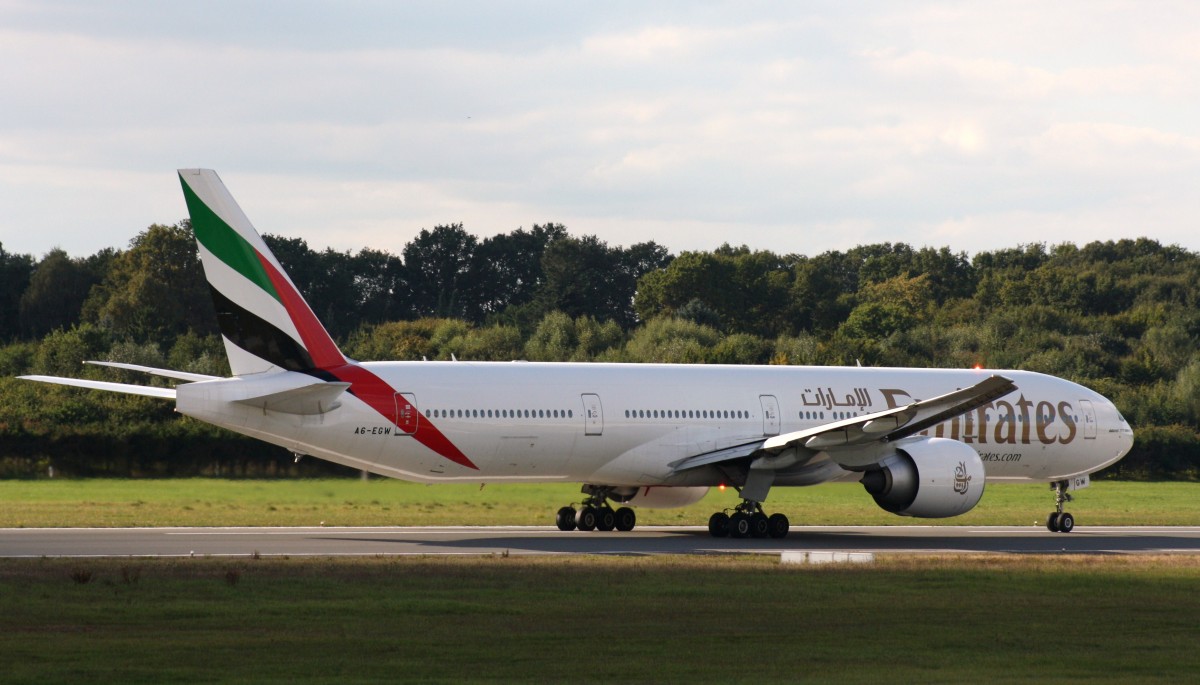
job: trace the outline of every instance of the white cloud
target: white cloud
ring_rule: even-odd
[[[881,239],[975,250],[1042,235],[1085,241],[1097,235],[1171,237],[1200,250],[1194,188],[1200,180],[1197,11],[1191,4],[1059,3],[747,6],[741,3],[622,4],[600,8],[531,4],[338,5],[302,2],[284,21],[259,5],[226,4],[211,9],[144,3],[0,3],[0,86],[7,95],[0,116],[0,240],[7,250],[40,253],[59,243],[77,255],[125,243],[150,221],[173,222],[185,213],[172,170],[179,166],[217,167],[262,230],[303,236],[314,246],[397,250],[421,228],[459,221],[483,235],[552,220],[617,244],[653,239],[674,249],[710,249],[726,240],[781,252],[813,253]],[[237,10],[244,20],[231,27],[211,18]]]

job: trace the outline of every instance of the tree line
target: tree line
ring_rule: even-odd
[[[1080,381],[1113,399],[1135,428],[1137,445],[1108,475],[1130,478],[1200,477],[1200,254],[1145,238],[1074,245],[1033,244],[969,255],[942,248],[883,243],[809,256],[730,246],[673,255],[654,242],[612,247],[595,236],[574,237],[560,224],[537,225],[481,239],[454,223],[421,231],[398,255],[367,248],[354,252],[312,248],[302,239],[265,235],[265,240],[345,352],[356,359],[437,359],[655,362],[1020,368]],[[228,372],[190,227],[184,223],[149,226],[126,247],[75,258],[58,248],[41,257],[0,252],[0,475],[24,476],[55,470],[70,475],[288,474],[326,472],[337,467],[293,462],[284,452],[175,415],[166,402],[15,382],[14,374],[41,373],[146,382],[112,369],[80,366],[83,359],[105,359],[217,374]]]

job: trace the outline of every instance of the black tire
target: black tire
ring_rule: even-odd
[[[596,529],[600,531],[607,532],[614,530],[615,526],[615,515],[613,510],[607,506],[596,508],[597,514]]]
[[[711,537],[721,538],[726,537],[730,534],[730,517],[726,514],[722,512],[717,512],[710,517],[708,525]]]
[[[636,524],[636,513],[630,507],[621,507],[616,510],[615,515],[615,526],[618,531],[627,532],[633,530]]]
[[[730,517],[729,526],[729,533],[732,538],[747,538],[750,534],[751,528],[750,517],[743,513],[738,512]]]
[[[576,512],[574,508],[568,506],[559,509],[556,516],[556,524],[559,530],[566,532],[576,530]]]
[[[750,527],[749,533],[752,538],[767,538],[769,531],[769,521],[767,516],[760,512],[750,515],[749,519]]]
[[[1069,533],[1074,529],[1075,524],[1073,516],[1067,512],[1063,512],[1058,519],[1058,531],[1064,533]]]
[[[575,520],[578,529],[582,531],[590,531],[595,530],[598,518],[596,509],[589,507],[584,507],[577,512]]]
[[[778,539],[784,538],[788,533],[790,527],[790,523],[787,517],[781,513],[771,514],[768,520],[768,533],[771,538]]]
[[[1057,512],[1053,512],[1048,517],[1046,524],[1047,529],[1052,532],[1059,532],[1059,522],[1060,514]]]

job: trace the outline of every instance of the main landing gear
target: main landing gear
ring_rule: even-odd
[[[775,477],[775,471],[771,469],[757,469],[752,466],[747,470],[742,487],[737,490],[743,501],[733,509],[732,516],[724,511],[714,513],[709,520],[709,532],[713,537],[754,538],[784,538],[789,530],[790,524],[786,516],[779,513],[768,515],[764,512],[761,502],[765,500]]]
[[[1049,515],[1047,521],[1047,528],[1052,532],[1070,533],[1076,524],[1072,514],[1063,510],[1065,504],[1074,500],[1067,490],[1069,481],[1064,480],[1052,483],[1051,487],[1055,492],[1056,511]]]
[[[597,487],[585,487],[584,492],[589,495],[583,500],[581,508],[577,510],[570,506],[566,506],[559,509],[556,516],[556,526],[562,531],[580,530],[585,531],[599,530],[605,532],[616,530],[624,532],[633,530],[636,524],[636,515],[633,509],[626,507],[621,507],[615,510],[608,504],[609,489]]]
[[[780,513],[767,515],[759,502],[745,500],[733,510],[732,516],[723,511],[714,513],[709,520],[708,526],[710,534],[714,537],[752,538],[764,538],[769,537],[778,539],[786,536],[789,530],[790,523],[787,517]]]

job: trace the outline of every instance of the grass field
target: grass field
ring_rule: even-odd
[[[873,566],[782,567],[775,558],[746,557],[381,559],[349,560],[0,560],[0,658],[4,683],[319,682],[913,682],[932,683],[1049,681],[1119,683],[1192,681],[1199,671],[1200,557],[885,556]]]
[[[383,479],[262,480],[181,479],[177,480],[95,480],[0,481],[0,527],[220,526],[405,525],[551,525],[555,509],[581,499],[578,485],[421,485]],[[941,520],[920,520],[895,516],[880,510],[858,484],[831,484],[806,488],[775,488],[771,493],[767,509],[786,513],[794,525],[902,525],[914,523],[960,525],[1041,525],[1054,502],[1047,485],[989,485],[978,507],[964,516]],[[1079,525],[1200,525],[1200,483],[1147,483],[1100,481],[1081,491],[1070,508]],[[698,504],[674,510],[638,510],[640,525],[703,525],[713,511],[737,504],[735,491],[712,492]]]

